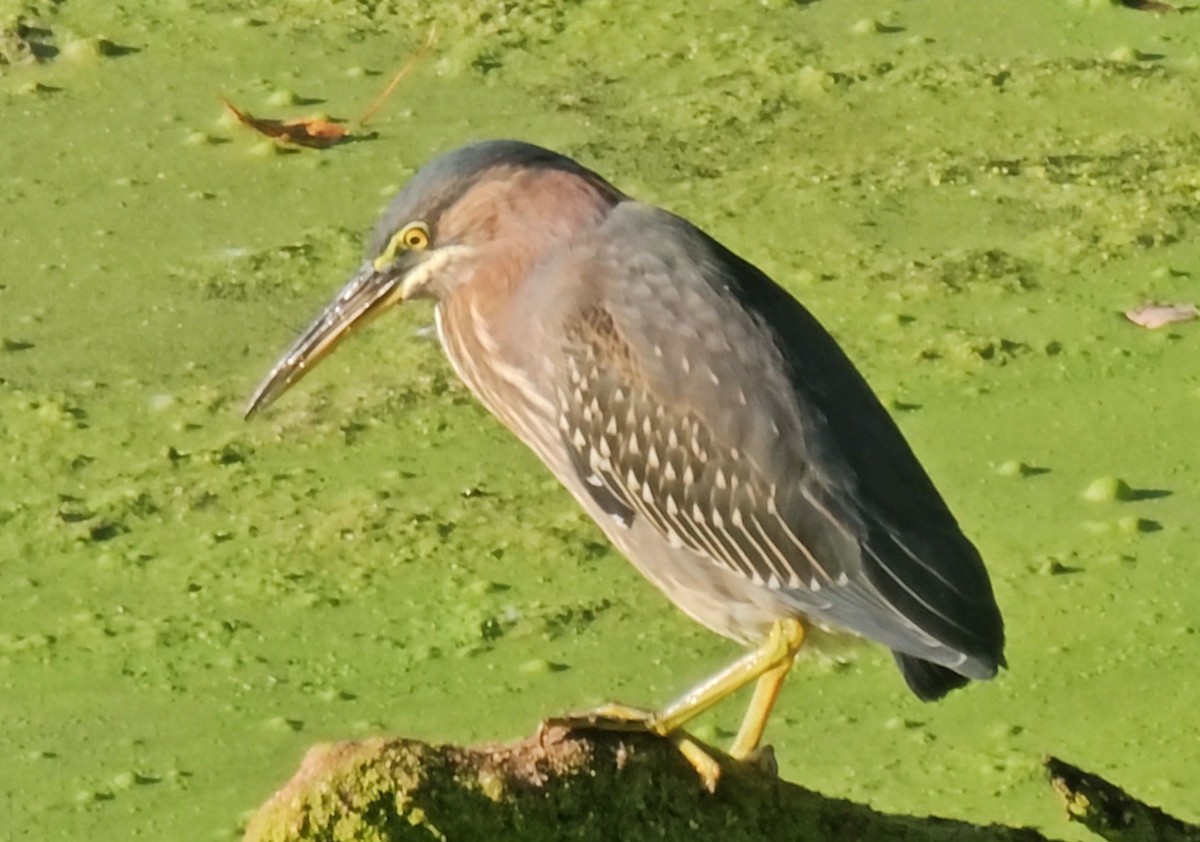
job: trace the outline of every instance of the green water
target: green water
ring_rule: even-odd
[[[1009,629],[1011,671],[930,707],[911,698],[885,652],[864,646],[845,663],[807,662],[793,673],[768,734],[788,780],[891,810],[1036,825],[1061,838],[1085,838],[1063,818],[1038,765],[1051,752],[1103,774],[1185,818],[1200,819],[1200,586],[1194,573],[1200,478],[1200,322],[1144,332],[1118,315],[1145,300],[1200,301],[1200,15],[1147,15],[1101,2],[916,0],[687,5],[598,2],[442,6],[403,2],[186,2],[102,4],[0,1],[0,28],[23,14],[44,61],[0,65],[0,839],[228,839],[314,742],[382,732],[461,742],[530,734],[540,717],[616,698],[645,705],[664,700],[735,655],[737,648],[693,625],[631,571],[529,453],[474,404],[426,335],[428,308],[406,307],[348,345],[262,419],[241,422],[241,402],[278,353],[359,261],[360,239],[390,195],[431,155],[476,138],[518,136],[570,153],[635,195],[686,215],[790,286],[834,332],[883,396],[988,562]],[[327,151],[280,154],[222,117],[220,94],[263,116],[357,115],[438,19],[440,45],[370,126],[377,135]],[[1090,501],[1083,492],[1104,476],[1124,479],[1136,500]],[[741,717],[737,700],[706,718],[701,731],[719,740]]]

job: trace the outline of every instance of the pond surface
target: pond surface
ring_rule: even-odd
[[[691,623],[634,574],[538,463],[470,399],[429,337],[430,309],[414,305],[381,320],[260,419],[241,421],[242,401],[287,343],[358,263],[363,236],[390,196],[430,156],[473,139],[518,136],[571,154],[632,194],[687,216],[792,289],[832,330],[886,401],[988,563],[1009,628],[1009,672],[928,706],[912,698],[884,650],[864,645],[836,661],[812,658],[793,673],[769,732],[786,779],[887,810],[1036,825],[1061,838],[1084,838],[1063,818],[1038,765],[1051,752],[1107,776],[1186,819],[1200,820],[1200,578],[1195,573],[1200,484],[1200,321],[1145,331],[1120,316],[1139,303],[1200,301],[1200,15],[1156,15],[1102,2],[1052,0],[739,2],[642,4],[595,1],[526,4],[309,1],[86,4],[0,0],[0,792],[0,838],[230,838],[314,742],[383,732],[453,742],[528,735],[541,717],[615,698],[647,705],[665,700],[735,655],[737,648]],[[359,115],[437,23],[439,44],[355,141],[324,151],[282,151],[227,119],[220,96],[260,116]],[[700,733],[719,741],[738,725],[741,699],[706,717]]]

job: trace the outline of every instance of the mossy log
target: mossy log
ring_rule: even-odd
[[[568,731],[555,727],[516,743],[465,748],[397,738],[380,738],[315,746],[291,781],[260,808],[247,827],[245,842],[393,842],[426,840],[598,840],[757,840],[911,842],[1042,842],[1047,838],[1033,829],[975,825],[947,819],[884,814],[860,804],[824,796],[778,779],[759,764],[740,763],[721,755],[723,773],[715,795],[704,790],[697,775],[670,741],[643,734]],[[1123,816],[1112,788],[1097,796],[1094,778],[1054,759],[1048,762],[1054,784],[1066,801],[1070,814],[1112,841],[1198,842],[1195,830],[1155,810],[1159,818],[1133,828],[1119,820],[1116,833],[1112,816]],[[1092,804],[1109,818],[1108,824],[1084,820]],[[1159,827],[1168,827],[1174,835],[1153,835]]]
[[[413,740],[380,738],[311,748],[296,776],[257,812],[246,831],[246,842],[452,840],[611,840],[618,839],[695,840],[702,837],[729,840],[929,840],[951,842],[1039,842],[1045,838],[1033,830],[974,826],[956,821],[885,815],[858,804],[826,797],[780,780],[753,765],[722,758],[723,774],[715,795],[704,790],[698,777],[671,742],[647,735],[548,729],[537,736],[511,744],[474,747],[434,746]]]

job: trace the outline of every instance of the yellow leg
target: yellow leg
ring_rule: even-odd
[[[615,703],[608,704],[588,713],[552,719],[547,723],[570,728],[595,728],[618,731],[644,731],[671,738],[700,775],[709,791],[715,789],[720,767],[707,751],[681,731],[684,725],[755,679],[759,681],[749,708],[730,753],[736,758],[744,758],[757,748],[781,686],[804,639],[804,628],[798,619],[791,618],[777,622],[762,645],[696,686],[655,713]]]
[[[761,741],[767,722],[784,682],[794,662],[795,656],[803,644],[805,636],[803,625],[797,620],[779,622],[775,628],[781,635],[786,654],[759,677],[752,699],[729,753],[733,758],[744,759],[757,749]]]
[[[777,699],[784,681],[791,668],[791,662],[787,662],[764,674],[758,680],[752,700],[729,752],[731,756],[737,759],[744,759],[757,749],[761,741],[770,714]]]
[[[804,630],[799,620],[791,618],[776,622],[767,639],[759,648],[748,653],[720,672],[706,680],[664,707],[653,719],[650,729],[657,733],[664,734],[674,731],[751,682],[782,667],[785,675],[804,639]],[[770,704],[763,714],[770,714]]]

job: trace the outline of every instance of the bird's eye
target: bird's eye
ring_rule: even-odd
[[[374,260],[375,269],[381,270],[393,264],[400,253],[416,250],[423,250],[428,247],[430,240],[429,228],[423,222],[414,222],[407,225],[392,236],[384,250]]]
[[[406,249],[417,250],[425,249],[429,243],[429,232],[426,226],[422,223],[412,223],[404,228],[400,234],[403,244]]]

